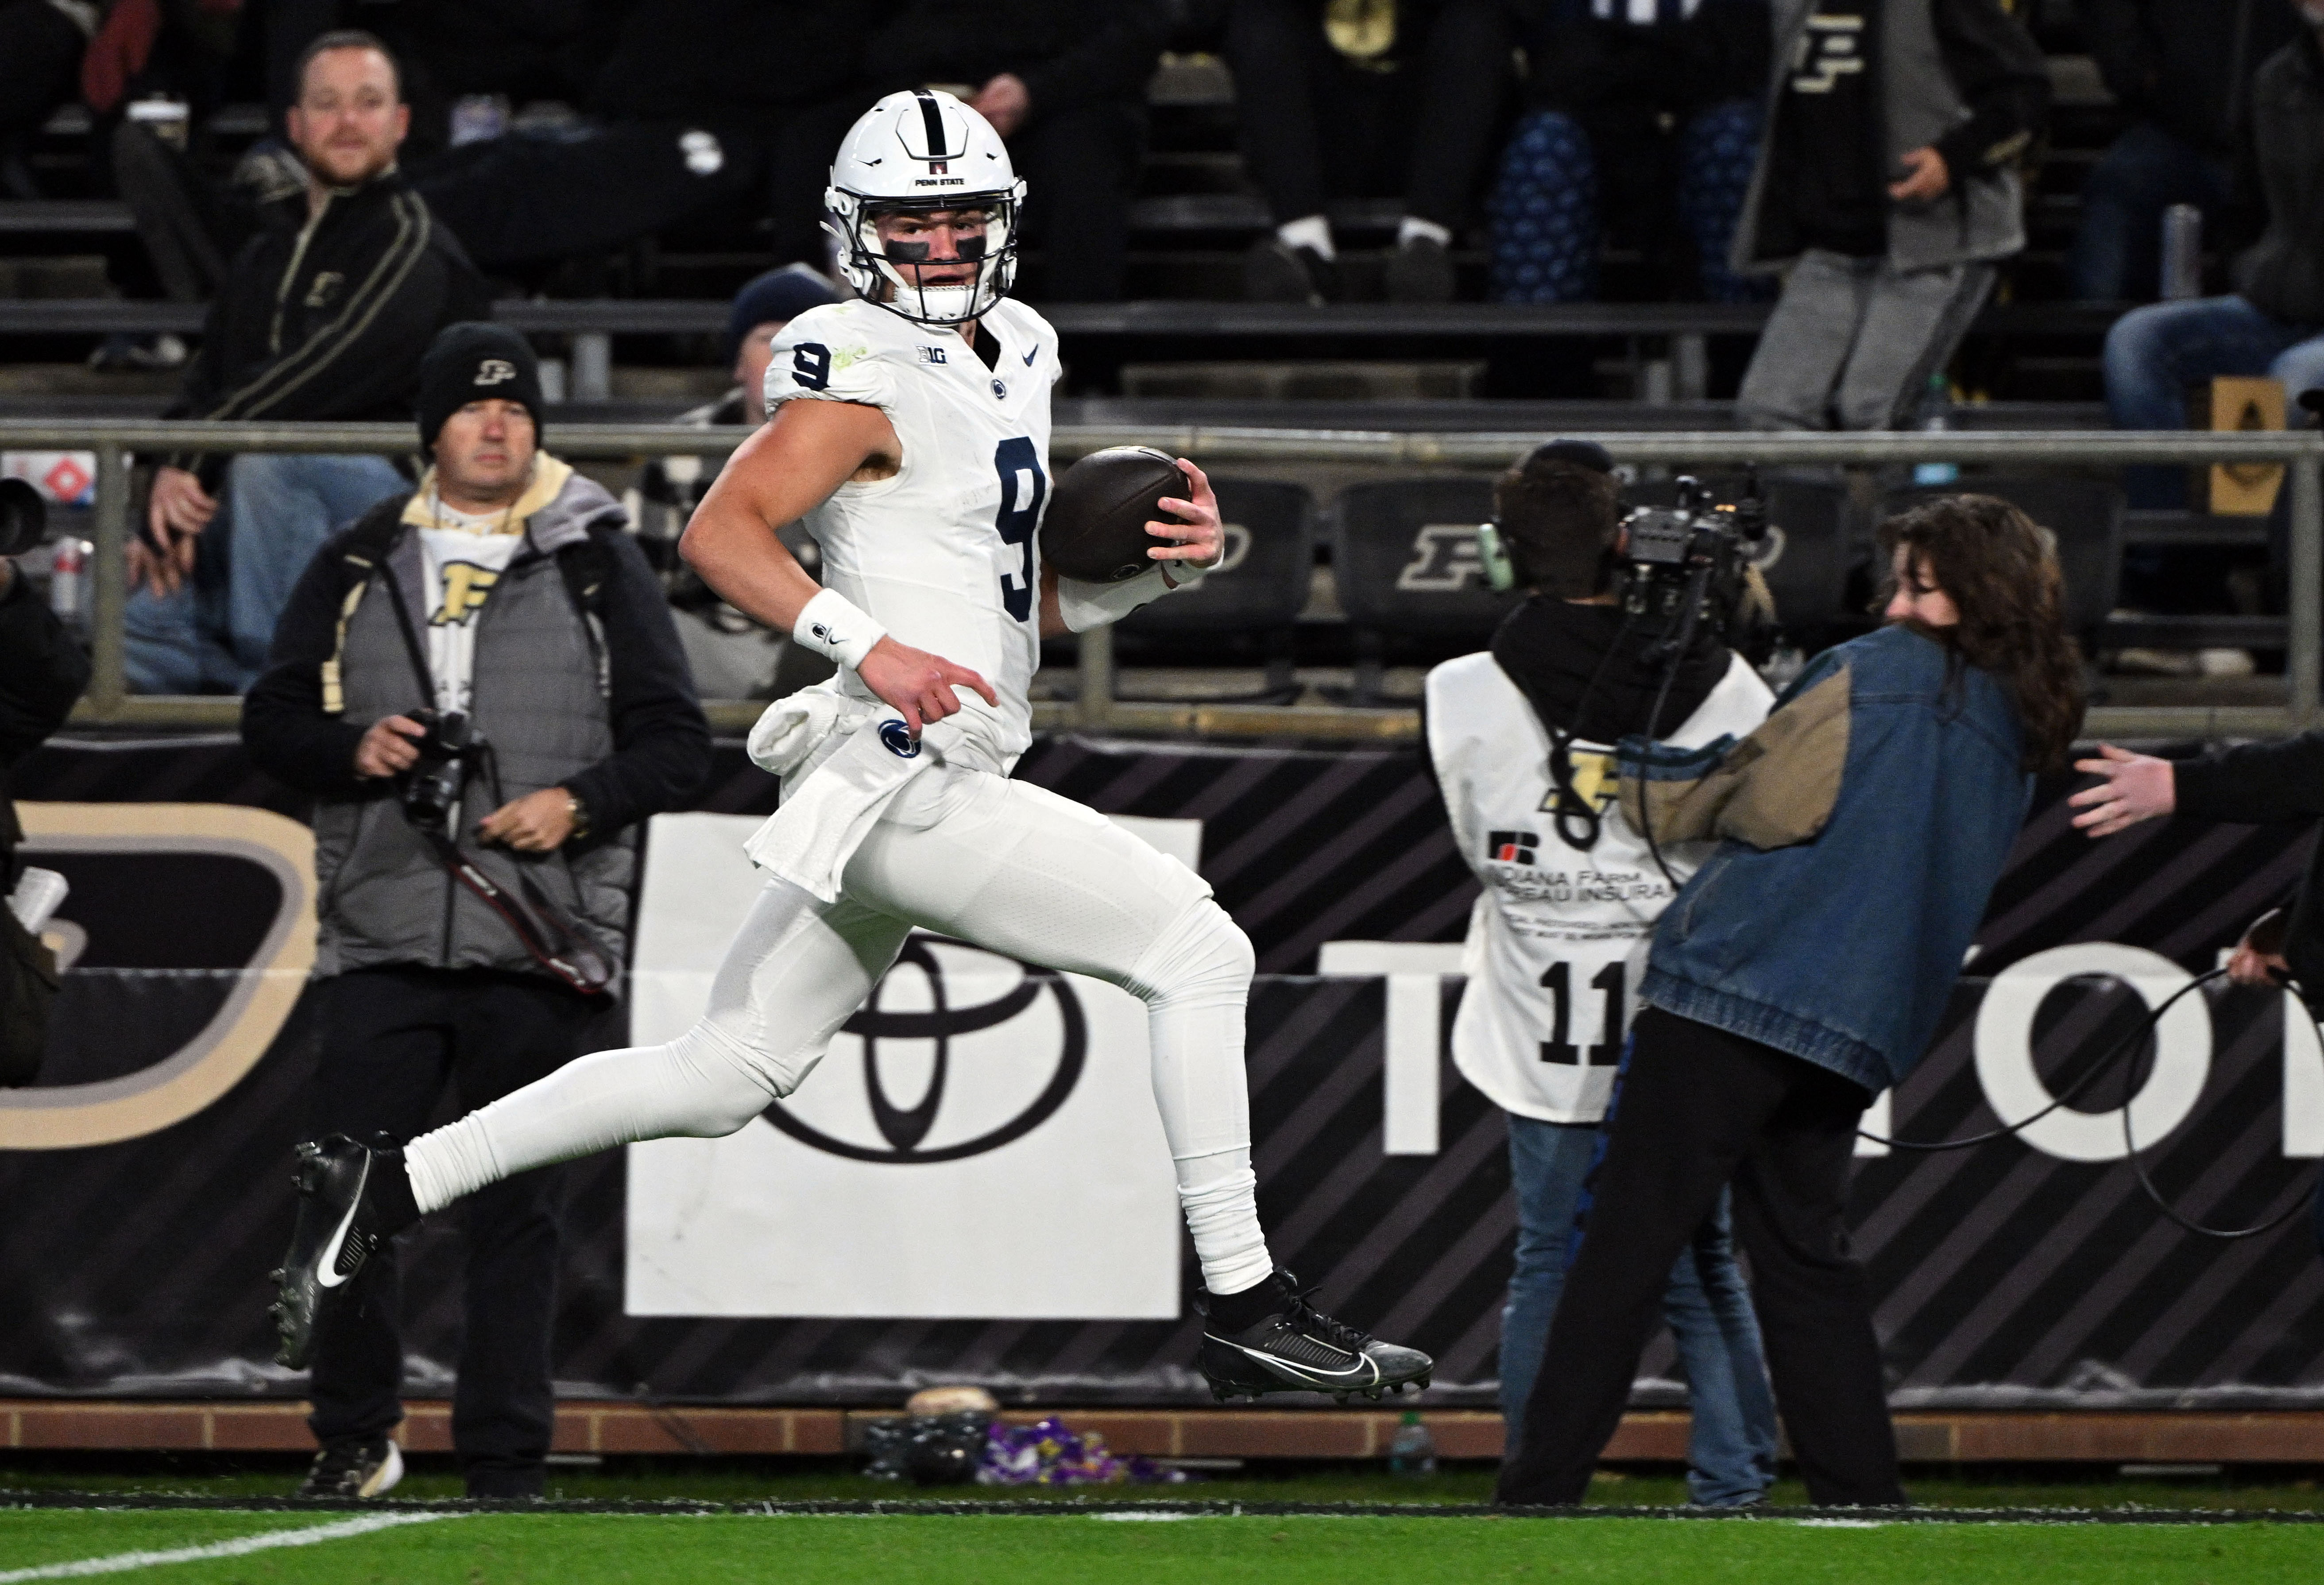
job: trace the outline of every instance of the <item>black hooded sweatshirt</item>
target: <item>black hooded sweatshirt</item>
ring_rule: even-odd
[[[1727,673],[1731,653],[1710,630],[1700,630],[1674,671],[1666,659],[1653,653],[1663,638],[1658,627],[1630,619],[1618,606],[1578,604],[1537,594],[1509,612],[1489,644],[1495,661],[1524,693],[1538,718],[1554,734],[1609,746],[1629,735],[1673,732],[1700,707]],[[1655,706],[1668,679],[1668,691],[1657,713]]]

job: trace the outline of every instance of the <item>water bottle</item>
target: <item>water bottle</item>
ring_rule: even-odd
[[[50,602],[53,614],[67,625],[76,626],[81,622],[85,592],[84,587],[89,554],[94,548],[87,541],[69,535],[56,541],[51,550]]]
[[[1408,1477],[1432,1476],[1436,1472],[1436,1451],[1433,1436],[1416,1411],[1406,1411],[1391,1441],[1388,1452],[1389,1468],[1392,1474]]]
[[[1923,408],[1923,431],[1932,433],[1942,433],[1950,429],[1949,412],[1950,406],[1948,384],[1941,372],[1930,375]],[[1950,486],[1958,481],[1960,473],[1958,465],[1950,462],[1922,462],[1913,469],[1913,483],[1916,486]]]
[[[2159,286],[2161,298],[2166,301],[2191,299],[2201,296],[2201,259],[2203,217],[2200,209],[2190,204],[2175,204],[2165,209],[2162,221],[2162,264]]]

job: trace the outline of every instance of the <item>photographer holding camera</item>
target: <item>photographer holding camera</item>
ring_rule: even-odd
[[[243,738],[259,766],[316,796],[320,1054],[305,1135],[410,1136],[425,1126],[448,1080],[468,1109],[513,1091],[579,1054],[592,1018],[607,1005],[623,954],[638,821],[683,802],[707,776],[711,742],[665,602],[611,495],[538,447],[542,403],[537,361],[524,338],[503,327],[467,323],[441,331],[421,362],[420,436],[433,462],[417,490],[386,500],[325,545],[301,578],[244,710]],[[466,1330],[454,1404],[453,1440],[472,1497],[540,1495],[553,1417],[548,1355],[557,1259],[558,1170],[515,1176],[468,1201]],[[401,1476],[401,1458],[388,1433],[401,1418],[398,1286],[391,1249],[378,1251],[376,1286],[318,1339],[310,1424],[322,1446],[301,1495],[376,1497]]]
[[[2060,765],[2082,718],[2080,662],[2063,624],[2061,574],[2048,536],[2015,506],[1988,496],[1939,498],[1882,525],[1895,579],[1886,627],[1817,655],[1760,728],[1738,743],[1689,748],[1630,739],[1619,746],[1623,811],[1665,843],[1720,839],[1658,923],[1583,1232],[1550,1334],[1517,1456],[1503,1466],[1496,1498],[1522,1505],[1578,1503],[1622,1412],[1669,1265],[1730,1184],[1778,1402],[1812,1503],[1901,1505],[1895,1444],[1866,1277],[1849,1252],[1846,1207],[1856,1132],[1865,1107],[1921,1061],[2025,815],[2033,771]]]
[[[43,538],[46,508],[30,484],[0,478],[0,1085],[28,1084],[36,1074],[44,1049],[48,1010],[59,987],[55,957],[7,904],[22,876],[15,853],[23,839],[8,785],[9,770],[62,725],[89,679],[91,663],[80,646],[10,559],[36,548]]]
[[[1593,442],[1564,440],[1541,445],[1497,481],[1489,579],[1527,595],[1497,629],[1489,650],[1436,666],[1425,683],[1428,748],[1461,852],[1483,887],[1471,917],[1464,955],[1467,986],[1452,1033],[1453,1059],[1465,1076],[1506,1112],[1519,1233],[1501,1332],[1500,1398],[1512,1455],[1564,1279],[1567,1256],[1618,1061],[1642,950],[1675,887],[1615,802],[1614,744],[1654,728],[1658,697],[1673,743],[1697,746],[1748,734],[1764,719],[1774,697],[1749,664],[1724,643],[1717,623],[1699,624],[1683,651],[1665,655],[1663,626],[1625,610],[1618,592],[1628,540],[1609,458]],[[1695,1503],[1729,1507],[1763,1501],[1775,1475],[1778,1435],[1757,1321],[1734,1255],[1723,1194],[1669,1267],[1663,1305],[1686,1371],[1692,1411],[1688,1487]],[[1663,854],[1682,878],[1708,851],[1698,844]]]

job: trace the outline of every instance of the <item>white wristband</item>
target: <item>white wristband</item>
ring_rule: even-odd
[[[850,669],[857,668],[874,645],[886,635],[886,629],[836,592],[825,588],[816,594],[801,610],[794,624],[792,637],[797,642]]]
[[[1143,606],[1167,594],[1194,588],[1202,582],[1202,571],[1188,577],[1184,562],[1158,562],[1137,576],[1119,582],[1101,585],[1060,577],[1057,585],[1060,612],[1069,632],[1079,633],[1119,621]]]

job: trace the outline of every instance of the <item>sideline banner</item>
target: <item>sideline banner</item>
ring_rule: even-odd
[[[728,1141],[660,1145],[571,1165],[557,1360],[570,1392],[735,1403],[884,1403],[931,1380],[984,1380],[1008,1397],[1062,1404],[1204,1402],[1184,1294],[1195,1284],[1147,1088],[1142,1016],[1122,993],[923,937],[793,1100]],[[303,996],[313,883],[295,806],[220,737],[49,746],[17,768],[35,850],[73,880],[60,941],[76,953],[40,1086],[0,1094],[0,1393],[296,1395],[304,1382],[269,1364],[265,1278],[290,1225],[290,1163],[318,1033]],[[1277,1255],[1336,1313],[1439,1356],[1434,1402],[1489,1404],[1512,1230],[1500,1115],[1453,1071],[1442,1049],[1461,990],[1452,952],[1474,894],[1418,754],[1134,745],[1056,737],[1038,744],[1019,774],[1107,812],[1198,867],[1259,951],[1249,1046],[1261,1204]],[[2324,1403],[2324,1270],[2307,1217],[2240,1244],[2193,1237],[2155,1211],[2122,1161],[2125,1091],[2112,1077],[2025,1135],[1960,1153],[1862,1154],[1853,1208],[1899,1406],[2312,1407]],[[2064,782],[2044,784],[1929,1060],[1867,1125],[1917,1138],[1969,1134],[2037,1109],[2296,883],[2310,839],[2303,830],[2163,822],[2095,845],[2068,827]],[[2183,1212],[2214,1224],[2254,1221],[2306,1192],[2324,1147],[2324,1055],[2306,1018],[2278,994],[2235,989],[2188,996],[2164,1022],[2126,1117],[2151,1172]],[[756,886],[722,816],[763,813],[773,787],[727,745],[703,812],[658,821],[649,848],[628,1019],[659,1039],[704,1006],[724,935]],[[404,1303],[413,1393],[444,1390],[457,1344],[461,1247],[457,1216],[434,1219],[410,1237]],[[1647,1356],[1639,1402],[1675,1398],[1666,1343]]]

